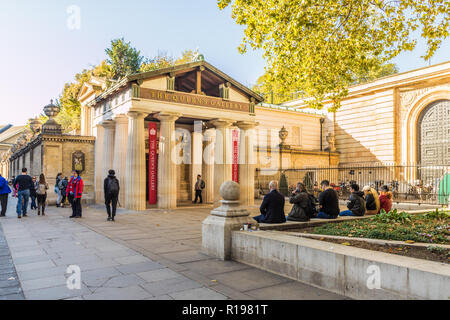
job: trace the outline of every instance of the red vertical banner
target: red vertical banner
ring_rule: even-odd
[[[237,129],[233,129],[232,132],[232,153],[233,151],[232,160],[232,180],[238,183],[239,181],[239,130]]]
[[[149,122],[149,181],[149,204],[157,204],[157,167],[158,163],[157,146],[157,122]]]

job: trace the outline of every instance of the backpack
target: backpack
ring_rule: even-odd
[[[62,191],[66,189],[65,180],[63,179],[61,179],[58,184],[58,185],[59,190],[63,190]]]
[[[118,178],[110,178],[109,181],[108,186],[108,190],[109,194],[116,195],[119,193],[119,183],[117,179]]]
[[[307,213],[308,217],[314,217],[314,215],[318,213],[317,206],[317,200],[314,196],[314,195],[308,193],[308,205],[306,211],[306,215]]]
[[[202,179],[201,181],[201,185],[200,188],[203,189],[205,188],[205,183]]]
[[[36,193],[40,195],[45,195],[46,193],[46,189],[47,191],[48,187],[46,184],[38,184],[37,190]]]

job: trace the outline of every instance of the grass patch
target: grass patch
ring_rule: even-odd
[[[397,210],[393,210],[389,213],[383,212],[376,216],[366,219],[355,220],[338,223],[328,223],[320,226],[314,227],[311,233],[317,234],[377,239],[422,242],[427,243],[446,244],[450,244],[450,212],[436,210],[425,214],[411,215],[404,212],[397,212]]]

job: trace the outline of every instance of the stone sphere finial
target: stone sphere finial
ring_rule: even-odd
[[[233,181],[225,181],[221,186],[219,191],[221,196],[224,200],[231,201],[235,201],[239,200],[240,196],[240,188],[239,184]]]

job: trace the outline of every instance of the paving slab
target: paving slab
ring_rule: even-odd
[[[342,296],[323,290],[316,288],[316,290],[307,290],[311,286],[298,282],[290,282],[258,289],[247,291],[245,293],[257,299],[264,300],[341,300]]]
[[[92,294],[86,295],[83,296],[83,299],[88,300],[139,300],[148,298],[153,296],[141,287],[137,285],[133,285],[135,286],[131,286],[124,288],[101,288]]]
[[[244,292],[255,289],[265,287],[272,286],[291,281],[291,280],[274,274],[257,269],[251,268],[252,269],[239,270],[215,275],[215,279],[219,282],[240,291]]]
[[[202,287],[202,284],[187,278],[183,276],[179,277],[163,280],[153,282],[140,285],[143,287],[143,288],[154,296],[162,296],[171,293],[173,293],[190,289],[198,288]]]
[[[163,280],[171,279],[179,277],[181,275],[177,272],[173,271],[168,268],[162,268],[164,269],[160,269],[138,273],[136,274],[147,282],[153,282]]]
[[[187,290],[184,291],[176,292],[168,294],[170,296],[174,299],[177,300],[225,300],[229,299],[226,296],[208,288],[196,288]]]
[[[117,266],[116,269],[125,274],[133,273],[137,273],[165,268],[161,264],[151,261],[147,261],[149,262],[143,262],[124,265]]]

